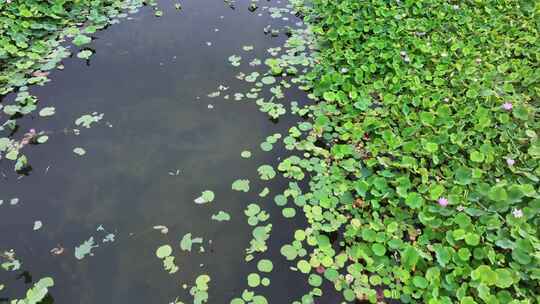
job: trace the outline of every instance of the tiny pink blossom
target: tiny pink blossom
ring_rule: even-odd
[[[506,102],[502,104],[502,107],[503,109],[508,111],[512,110],[513,106],[513,104],[509,102]]]
[[[21,147],[22,147],[30,143],[30,139],[28,138],[23,138],[21,141]]]
[[[321,274],[325,272],[325,267],[321,265],[316,268],[317,273]]]
[[[520,209],[514,209],[512,212],[512,213],[515,218],[519,218],[523,217],[523,211]]]
[[[447,198],[444,197],[440,197],[438,200],[438,204],[443,207],[446,207],[447,206],[449,202],[448,202]]]
[[[515,164],[515,160],[511,158],[506,158],[506,162],[508,165],[509,166],[513,166]]]

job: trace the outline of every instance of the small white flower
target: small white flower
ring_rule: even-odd
[[[520,209],[514,209],[512,212],[512,213],[515,218],[519,218],[523,217],[523,211]]]

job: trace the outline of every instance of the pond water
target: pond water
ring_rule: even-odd
[[[265,35],[263,29],[269,24],[294,26],[298,19],[273,19],[261,8],[254,12],[248,11],[248,3],[237,3],[234,10],[222,2],[213,0],[182,1],[182,11],[176,11],[172,3],[159,3],[164,15],[157,19],[149,6],[120,23],[95,34],[90,46],[95,52],[88,63],[76,58],[65,60],[65,70],[51,73],[52,83],[30,90],[40,98],[40,106],[56,106],[56,114],[46,120],[35,115],[20,119],[21,134],[31,128],[51,133],[48,144],[24,148],[32,166],[29,175],[22,177],[12,173],[12,162],[0,162],[0,198],[5,202],[0,207],[0,244],[3,249],[14,248],[23,265],[20,272],[0,272],[0,283],[6,283],[7,289],[0,294],[0,302],[21,296],[32,281],[49,275],[56,281],[50,297],[56,304],[135,303],[169,303],[176,297],[188,304],[193,300],[181,284],[191,285],[199,274],[211,275],[209,303],[227,303],[247,288],[246,275],[256,271],[256,262],[244,262],[245,248],[249,246],[252,227],[247,224],[243,209],[254,201],[270,213],[273,226],[268,251],[256,256],[271,259],[274,263],[270,286],[254,288],[256,292],[265,295],[270,303],[288,303],[299,298],[309,290],[304,275],[288,270],[291,265],[278,253],[281,245],[290,241],[295,228],[303,225],[300,214],[293,219],[285,219],[272,197],[285,189],[288,181],[277,179],[264,183],[257,177],[257,167],[263,164],[277,165],[278,157],[287,153],[279,144],[270,152],[263,152],[258,145],[271,133],[284,133],[296,121],[293,116],[283,116],[278,123],[273,122],[252,102],[228,100],[207,97],[221,85],[229,86],[228,93],[245,91],[248,85],[234,77],[243,67],[232,67],[226,60],[231,54],[240,54],[245,62],[255,58],[266,59],[268,48],[282,45],[286,37]],[[161,262],[155,255],[156,248],[164,243],[173,246],[179,271],[172,275],[164,271]],[[179,252],[179,242],[185,233],[203,237],[205,252]],[[81,128],[79,136],[73,133],[74,121],[82,115],[94,112],[104,113],[103,119],[89,129]],[[74,256],[74,248],[93,236],[100,246],[91,251],[95,254],[78,261]],[[231,191],[231,183],[240,177],[251,180],[251,191],[247,193]],[[213,190],[217,196],[211,204],[197,205],[192,201],[207,189]],[[229,222],[213,222],[210,217],[220,210],[228,212],[232,218]],[[330,292],[317,303],[338,303]],[[101,243],[106,233],[115,233],[115,242]],[[263,199],[256,195],[267,185],[271,194]],[[302,101],[304,95],[292,92],[286,99]],[[168,235],[153,229],[156,224],[169,227]],[[49,252],[54,247],[65,247],[64,253],[56,256]],[[87,153],[81,157],[72,152],[75,147],[83,147]],[[247,160],[239,156],[242,150],[250,150],[253,156]],[[41,230],[33,231],[34,221],[43,222]],[[254,45],[254,51],[243,52],[242,45]],[[9,199],[19,197],[19,204],[9,205]],[[268,2],[271,6],[284,6],[284,3]],[[101,224],[106,231],[96,231]]]

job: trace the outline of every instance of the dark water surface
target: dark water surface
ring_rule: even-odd
[[[20,198],[20,202],[14,207],[5,202],[0,208],[0,249],[13,249],[34,281],[49,275],[56,281],[51,293],[56,304],[169,303],[177,296],[187,304],[193,301],[181,284],[191,285],[198,275],[205,273],[211,276],[209,303],[227,303],[247,288],[246,274],[256,271],[257,258],[270,257],[274,264],[270,287],[258,287],[255,291],[266,296],[270,303],[288,303],[304,294],[308,289],[304,276],[288,270],[291,265],[278,252],[282,244],[291,240],[294,228],[302,225],[299,209],[296,219],[284,219],[272,198],[286,187],[286,181],[275,179],[265,185],[257,177],[256,168],[262,164],[277,164],[277,156],[285,153],[279,144],[272,152],[262,152],[258,144],[275,131],[284,134],[295,120],[288,116],[273,124],[252,102],[207,98],[221,84],[231,87],[226,93],[245,92],[247,86],[233,76],[240,71],[250,72],[249,60],[268,57],[267,48],[281,45],[286,37],[273,38],[262,31],[267,24],[293,24],[299,20],[270,19],[267,11],[248,12],[248,2],[237,2],[235,11],[219,0],[189,0],[182,3],[182,11],[176,11],[170,2],[159,3],[165,15],[157,19],[148,6],[119,24],[97,33],[90,47],[96,51],[86,66],[82,60],[74,58],[65,61],[65,70],[51,73],[52,83],[30,90],[40,98],[40,106],[56,106],[56,115],[46,119],[35,116],[21,120],[21,132],[34,128],[52,133],[47,144],[24,148],[33,168],[29,176],[19,178],[12,173],[12,163],[0,162],[0,199]],[[248,226],[242,210],[253,201],[271,213],[272,230],[268,252],[257,255],[254,262],[244,263],[244,249],[249,246],[252,227]],[[18,277],[22,271],[8,273],[1,271],[0,280],[8,288],[0,293],[0,298],[20,298],[31,284]],[[155,254],[156,248],[164,243],[173,246],[180,271],[173,275],[165,272]],[[180,238],[187,232],[204,237],[206,253],[179,251]],[[103,120],[89,129],[82,128],[78,137],[71,132],[78,117],[95,111],[104,114]],[[91,236],[101,243],[92,256],[79,261],[74,258],[74,248]],[[216,192],[216,201],[206,205],[197,205],[192,201],[206,188]],[[250,178],[252,190],[248,193],[231,191],[231,183],[238,178]],[[211,221],[210,216],[220,210],[227,211],[233,217],[230,222]],[[95,230],[100,225],[116,235],[116,242],[101,244],[104,233]],[[232,53],[243,56],[242,66],[234,68],[226,60]],[[155,225],[167,225],[170,230],[166,236],[151,228]],[[54,257],[48,251],[59,245],[65,248],[64,254]],[[262,200],[257,195],[264,186],[270,187],[271,194]],[[76,147],[83,147],[88,153],[80,158],[71,151]],[[253,151],[252,159],[242,159],[239,153],[245,149]],[[31,231],[35,220],[44,222],[41,230]],[[255,51],[244,52],[242,45],[255,45]],[[325,300],[318,303],[338,303],[333,300]],[[169,175],[177,170],[181,173],[176,176]],[[268,5],[285,6],[281,4],[268,2]],[[304,97],[293,96],[297,101]]]

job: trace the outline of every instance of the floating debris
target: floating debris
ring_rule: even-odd
[[[53,255],[57,256],[63,254],[65,250],[65,248],[58,244],[57,247],[51,249],[50,252]]]
[[[152,227],[154,228],[152,229],[158,230],[163,234],[167,234],[169,231],[168,227],[167,227],[163,225],[157,225]]]
[[[178,176],[180,174],[180,170],[178,169],[175,170],[177,171],[169,171],[168,174],[172,176]]]
[[[39,230],[43,225],[41,221],[38,220],[34,222],[33,229],[35,231]]]

